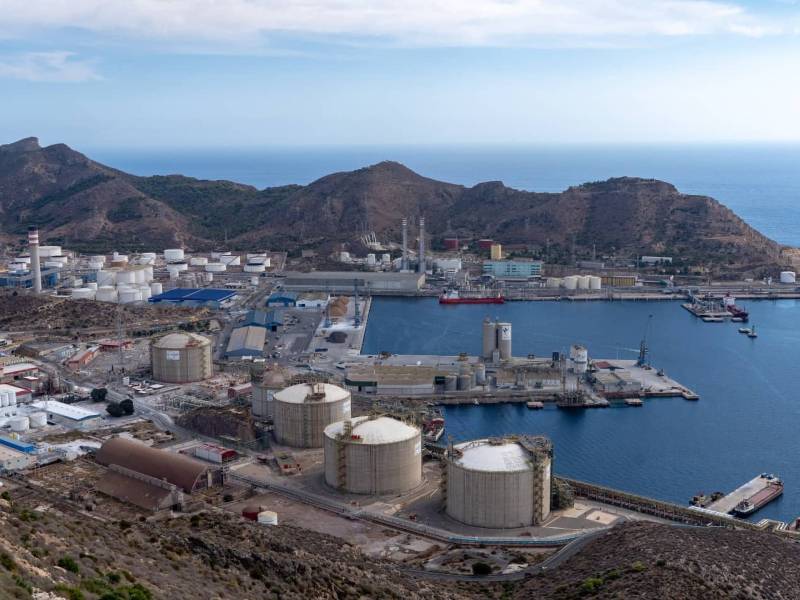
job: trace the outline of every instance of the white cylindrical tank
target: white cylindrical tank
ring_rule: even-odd
[[[226,264],[219,262],[217,263],[208,263],[205,267],[205,271],[210,273],[219,272],[226,272]]]
[[[369,253],[368,255],[367,253],[366,261],[368,265],[373,266],[376,264],[376,257],[374,253]]]
[[[113,254],[112,259],[113,262],[119,262],[121,263],[128,262],[129,258],[128,255],[123,254],[119,254],[116,250]]]
[[[73,289],[71,294],[72,298],[77,299],[94,299],[97,291],[88,287],[82,287]]]
[[[254,273],[262,273],[266,271],[266,267],[262,264],[258,263],[253,264],[248,262],[243,268],[243,272]]]
[[[183,249],[177,248],[173,249],[164,249],[164,259],[167,263],[172,262],[180,261],[184,260],[184,253]]]
[[[240,266],[240,255],[224,254],[220,257],[219,261],[224,264],[228,266]]]
[[[44,427],[47,422],[47,417],[46,413],[42,412],[37,412],[29,414],[29,423],[31,428],[35,428]]]
[[[116,289],[112,286],[99,286],[96,293],[95,299],[99,301],[108,302],[117,302],[118,298],[118,293]]]
[[[190,260],[190,264],[193,266],[204,266],[208,264],[208,258],[204,257],[192,257]]]
[[[470,374],[466,373],[462,373],[457,376],[457,391],[467,391],[471,389],[471,378]]]
[[[601,290],[602,286],[602,278],[598,276],[589,276],[589,289],[596,291],[597,290]]]
[[[258,513],[257,518],[257,523],[264,525],[270,526],[274,526],[278,525],[278,514],[273,511],[263,511]]]
[[[456,445],[446,456],[446,511],[449,516],[459,521],[473,526],[493,528],[518,528],[540,523],[550,514],[550,473],[552,458],[552,445],[547,441],[542,443],[542,449],[522,443],[514,439],[483,439]],[[529,438],[533,440],[546,440],[546,438]]]
[[[577,288],[583,290],[588,290],[590,286],[590,277],[586,275],[582,275],[577,277]]]
[[[551,288],[560,288],[563,283],[563,279],[556,277],[550,277],[546,279],[546,287]]]
[[[25,416],[12,417],[14,418],[9,419],[8,424],[10,427],[11,431],[18,432],[25,431],[29,429],[29,418]]]
[[[137,286],[140,293],[141,300],[146,300],[150,298],[152,294],[149,284],[141,284]]]
[[[0,391],[0,407],[5,407],[9,405],[9,396],[8,392],[2,391]]]
[[[796,273],[793,271],[781,271],[780,274],[780,283],[796,283]]]
[[[250,278],[250,285],[254,287],[257,287],[259,284],[259,278],[256,276]]]
[[[501,360],[510,360],[512,357],[512,346],[511,323],[505,322],[499,322],[496,324],[497,328],[497,347],[499,354]]]
[[[95,282],[87,282],[86,287],[95,291],[98,289],[98,284]]]
[[[326,383],[315,383],[313,384],[300,384],[288,387],[274,394],[273,399],[274,423],[274,434],[278,443],[296,447],[323,447],[324,428],[333,423],[349,419],[351,412],[351,393],[340,387]]]
[[[211,377],[213,373],[212,354],[212,344],[210,339],[200,335],[191,333],[170,333],[152,342],[151,347],[151,367],[153,379],[163,382],[174,383],[186,383],[205,380]]]
[[[212,261],[219,261],[220,257],[224,254],[230,254],[226,252],[214,251],[216,252],[211,252],[210,255]]]
[[[417,487],[421,483],[422,467],[422,446],[420,429],[384,415],[376,418],[361,416],[331,424],[324,429],[324,450],[325,480],[328,485],[350,493],[369,494],[401,493]]]
[[[119,303],[124,304],[137,302],[142,299],[140,290],[136,288],[118,288],[119,294]]]
[[[478,363],[475,367],[475,381],[477,385],[486,385],[486,365],[483,363]]]
[[[97,272],[97,280],[98,286],[113,286],[116,282],[116,278],[117,272],[112,270],[101,270]]]
[[[447,374],[445,377],[445,391],[457,391],[457,386],[458,376],[455,374]]]
[[[47,258],[62,255],[62,248],[59,246],[43,246],[39,246],[39,254],[40,258]]]
[[[482,355],[484,359],[491,360],[493,353],[496,348],[496,322],[491,321],[488,317],[484,319],[482,329]]]
[[[104,263],[100,262],[96,262],[90,261],[89,264],[89,268],[93,270],[99,270],[103,268],[104,264]]]
[[[391,258],[390,254],[386,253],[383,253],[381,257],[381,261],[383,264],[387,264],[391,262]]]
[[[158,282],[152,282],[150,283],[151,295],[155,296],[163,293],[163,287],[162,283]]]
[[[570,275],[563,278],[563,285],[565,289],[569,290],[573,290],[577,289],[578,285],[578,276]]]
[[[117,273],[116,278],[116,282],[118,286],[129,285],[135,283],[136,279],[135,271],[126,270],[122,270]]]
[[[572,360],[575,372],[580,373],[585,373],[588,367],[588,350],[583,346],[579,344],[573,344],[570,349],[569,354],[571,360]]]

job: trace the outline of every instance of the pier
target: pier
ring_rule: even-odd
[[[759,475],[728,494],[722,498],[708,505],[705,509],[724,514],[729,514],[740,502],[752,498],[769,487],[775,480]]]

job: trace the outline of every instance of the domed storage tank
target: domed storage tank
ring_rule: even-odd
[[[151,345],[151,358],[152,378],[158,381],[170,383],[186,383],[204,380],[212,376],[212,345],[209,339],[200,335],[191,333],[172,333],[155,340]]]
[[[793,271],[782,271],[780,274],[780,283],[796,283],[796,273]]]
[[[446,513],[458,521],[474,526],[493,528],[512,528],[528,526],[540,523],[550,514],[550,474],[552,458],[552,443],[545,437],[524,436],[519,438],[497,438],[483,439],[459,444],[448,450],[446,457],[447,474],[445,492]]]
[[[376,417],[361,416],[328,425],[324,431],[324,448],[325,480],[329,485],[350,493],[369,494],[401,493],[419,486],[422,476],[422,446],[420,429],[386,416]]]
[[[47,423],[47,417],[46,413],[42,412],[37,412],[29,414],[29,423],[31,428],[35,428],[44,427]]]
[[[349,391],[335,385],[324,383],[305,383],[288,387],[274,394],[272,407],[274,414],[274,434],[278,443],[296,447],[307,447],[318,448],[323,446],[324,429],[330,424],[348,419],[351,413],[351,395]]]

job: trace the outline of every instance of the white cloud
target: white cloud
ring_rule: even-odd
[[[90,62],[74,58],[76,54],[65,51],[53,51],[51,52],[30,52],[4,56],[0,55],[0,77],[18,79],[36,82],[82,82],[100,79]]]
[[[410,45],[540,45],[547,40],[556,40],[562,46],[564,39],[699,35],[707,34],[762,35],[780,31],[782,27],[750,13],[738,4],[719,0],[125,0],[58,0],[34,3],[29,0],[0,0],[0,30],[22,32],[43,28],[76,28],[109,34],[176,41],[223,41],[234,44],[251,43],[270,33],[357,37]]]

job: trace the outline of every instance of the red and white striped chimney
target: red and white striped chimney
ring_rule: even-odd
[[[31,267],[33,278],[33,286],[35,294],[40,294],[42,290],[41,270],[39,252],[39,239],[38,228],[33,226],[28,229],[28,241],[31,258]]]

